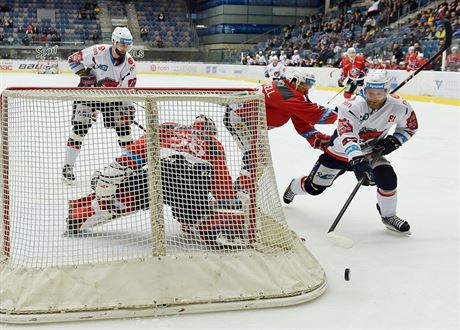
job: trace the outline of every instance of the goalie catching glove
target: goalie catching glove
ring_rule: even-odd
[[[374,152],[375,152],[381,155],[386,155],[394,151],[400,147],[401,143],[396,137],[392,135],[388,135],[388,136],[381,140],[377,142],[375,147],[373,148]]]
[[[95,193],[97,198],[101,200],[110,200],[114,198],[117,191],[122,182],[123,182],[134,172],[131,168],[127,166],[123,166],[116,162],[114,162],[109,166],[105,167],[102,173],[97,172],[96,176],[92,179],[92,186],[94,186]]]

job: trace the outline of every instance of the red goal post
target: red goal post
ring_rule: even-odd
[[[253,89],[213,88],[52,88],[11,87],[1,94],[1,127],[0,254],[0,321],[12,323],[44,322],[160,315],[292,305],[313,299],[325,291],[326,281],[324,271],[299,238],[288,226],[282,210],[272,166],[266,124],[264,98]],[[66,142],[72,127],[72,114],[78,104],[90,105],[97,114],[127,105],[136,109],[136,120],[146,128],[146,133],[132,125],[132,134],[137,141],[145,134],[146,148],[145,170],[140,173],[147,182],[143,197],[148,198],[148,206],[98,224],[75,236],[64,235],[71,206],[86,196],[92,196],[92,203],[100,203],[92,190],[91,183],[96,171],[101,171],[118,157],[130,153],[119,148],[113,130],[105,128],[101,115],[95,118],[85,139],[75,172],[77,179],[73,186],[64,185],[60,178]],[[238,208],[215,207],[215,197],[219,192],[221,180],[209,156],[191,157],[192,161],[178,150],[182,140],[165,148],[159,128],[165,122],[182,124],[184,128],[173,134],[201,141],[195,134],[222,146],[224,162],[236,190],[245,151],[249,157],[249,182],[245,188],[249,201]],[[251,142],[248,150],[242,151],[222,121],[229,105],[242,105],[251,114],[245,128]],[[218,129],[214,140],[188,127],[201,113],[212,119]],[[194,161],[211,168],[211,174],[201,170],[195,172]],[[169,159],[163,155],[171,150],[180,157]],[[140,196],[139,184],[136,180],[131,191]],[[165,166],[178,160],[178,164],[166,171]],[[172,181],[175,190],[167,190]],[[222,243],[222,235],[231,239]],[[184,223],[183,214],[191,215]]]

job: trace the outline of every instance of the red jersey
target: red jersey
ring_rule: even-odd
[[[236,198],[231,177],[227,166],[224,148],[214,135],[206,134],[201,131],[184,128],[175,129],[171,127],[171,123],[169,123],[169,129],[162,129],[160,126],[160,144],[161,148],[170,149],[188,154],[208,162],[212,165],[212,195],[218,200],[224,200]],[[115,159],[119,164],[128,166],[134,169],[138,169],[146,165],[147,161],[147,154],[146,137],[144,135],[127,147],[123,155]]]
[[[282,126],[291,119],[297,132],[305,138],[313,145],[317,134],[321,134],[314,128],[315,124],[331,124],[336,121],[337,115],[332,109],[327,109],[315,103],[311,102],[308,96],[296,90],[294,86],[289,83],[288,80],[277,80],[258,87],[259,91],[264,94],[265,98],[267,125],[269,129]],[[237,111],[240,115],[243,113]]]
[[[418,69],[419,68],[424,65],[427,61],[427,59],[423,57],[422,58],[418,58],[418,56],[415,61],[415,65],[414,70]],[[428,69],[430,68],[425,68]]]
[[[344,56],[341,61],[340,65],[342,68],[342,75],[343,77],[347,77],[349,76],[349,72],[353,69],[357,69],[361,71],[365,72],[366,68],[366,63],[365,59],[363,55],[356,55],[353,61],[348,56]]]

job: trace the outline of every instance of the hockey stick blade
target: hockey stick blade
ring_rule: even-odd
[[[329,241],[335,245],[339,246],[343,248],[349,249],[353,247],[354,243],[355,242],[351,239],[347,237],[336,234],[334,231],[330,231],[332,232],[327,233],[327,237]]]

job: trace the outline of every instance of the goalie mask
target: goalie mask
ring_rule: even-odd
[[[128,28],[124,27],[116,27],[113,32],[112,35],[112,44],[117,54],[122,57],[126,55],[126,53],[130,51],[132,47],[133,42],[133,38]]]
[[[309,86],[311,87],[315,85],[316,81],[314,75],[309,73],[305,70],[294,70],[288,79],[290,83],[294,84],[296,88],[298,88],[300,84],[304,83]]]
[[[203,132],[207,134],[216,135],[217,135],[217,128],[214,121],[210,118],[205,115],[201,114],[201,115],[197,116],[191,127],[194,130],[198,130]]]

